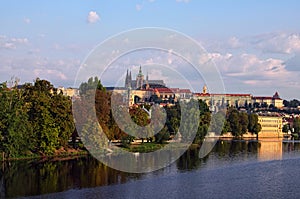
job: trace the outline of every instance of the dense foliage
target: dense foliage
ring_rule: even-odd
[[[57,91],[48,81],[44,80],[36,79],[33,85],[31,84],[26,84],[20,87],[15,82],[11,87],[7,87],[7,83],[0,84],[0,141],[0,152],[4,152],[6,157],[15,157],[34,154],[47,155],[51,155],[58,149],[62,147],[67,147],[68,141],[74,130],[73,121],[71,111],[71,100],[67,97]]]
[[[237,108],[229,107],[227,111],[225,124],[224,125],[223,129],[223,133],[230,132],[233,136],[238,137],[242,136],[244,134],[249,132],[257,135],[261,130],[261,126],[258,121],[258,115],[254,113],[249,114],[245,112],[241,112],[236,109]]]

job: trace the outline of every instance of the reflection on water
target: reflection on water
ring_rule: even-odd
[[[91,187],[96,187],[127,183],[139,179],[150,179],[156,176],[163,176],[171,173],[175,175],[178,173],[217,168],[229,166],[238,163],[253,162],[271,160],[294,156],[300,157],[300,143],[294,142],[287,142],[279,139],[273,140],[219,140],[209,155],[201,159],[199,157],[199,148],[195,147],[187,151],[173,164],[165,168],[155,172],[144,174],[132,174],[119,171],[109,168],[91,157],[85,156],[70,160],[63,160],[57,161],[53,160],[41,161],[43,160],[21,161],[17,161],[2,163],[2,167],[0,170],[0,198],[11,197],[40,195],[49,193],[60,192],[72,189],[79,189]]]
[[[277,139],[270,139],[266,138],[259,141],[260,145],[258,152],[258,160],[268,161],[269,160],[281,160],[283,155],[283,140],[279,138]]]
[[[1,176],[2,181],[1,194],[8,197],[37,195],[55,192],[60,192],[72,188],[81,188],[101,186],[119,183],[124,183],[131,179],[137,178],[140,175],[125,173],[109,168],[91,157],[82,157],[76,159],[61,161],[18,161],[6,163],[2,165]]]

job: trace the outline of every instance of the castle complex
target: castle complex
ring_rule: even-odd
[[[112,88],[108,87],[108,90],[112,90],[123,95],[125,101],[127,101],[129,106],[138,103],[150,102],[154,96],[160,98],[160,102],[165,105],[166,104],[171,104],[179,100],[183,100],[187,101],[191,99],[201,100],[207,103],[211,110],[216,110],[220,107],[225,107],[229,106],[242,107],[256,106],[260,107],[267,106],[271,106],[279,108],[283,107],[283,100],[279,96],[277,92],[271,97],[256,97],[249,94],[227,94],[209,93],[208,88],[204,85],[201,93],[193,93],[190,89],[172,88],[167,88],[163,80],[150,80],[147,73],[146,79],[142,71],[142,67],[140,65],[139,72],[133,80],[131,71],[127,71],[125,79],[124,87],[118,88]]]

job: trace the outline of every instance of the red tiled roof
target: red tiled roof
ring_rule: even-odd
[[[167,93],[173,93],[171,89],[167,88],[155,88],[155,92],[158,91],[158,92]]]
[[[179,89],[179,93],[191,93],[190,89]]]
[[[254,99],[267,100],[267,99],[271,100],[274,98],[272,97],[260,96],[256,96],[252,98]]]
[[[251,97],[251,94],[219,94],[203,93],[195,93],[196,96],[204,96],[209,97],[218,96],[233,97]]]

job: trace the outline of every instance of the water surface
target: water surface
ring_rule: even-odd
[[[163,169],[154,172],[142,174],[132,174],[119,171],[109,168],[90,156],[79,157],[71,160],[46,160],[16,161],[3,164],[0,174],[1,186],[1,198],[10,197],[49,198],[170,198],[251,198],[255,197],[272,198],[299,198],[300,176],[300,143],[275,139],[258,141],[252,140],[219,140],[210,154],[202,160],[198,158],[199,149],[196,148],[189,150],[174,163]]]

